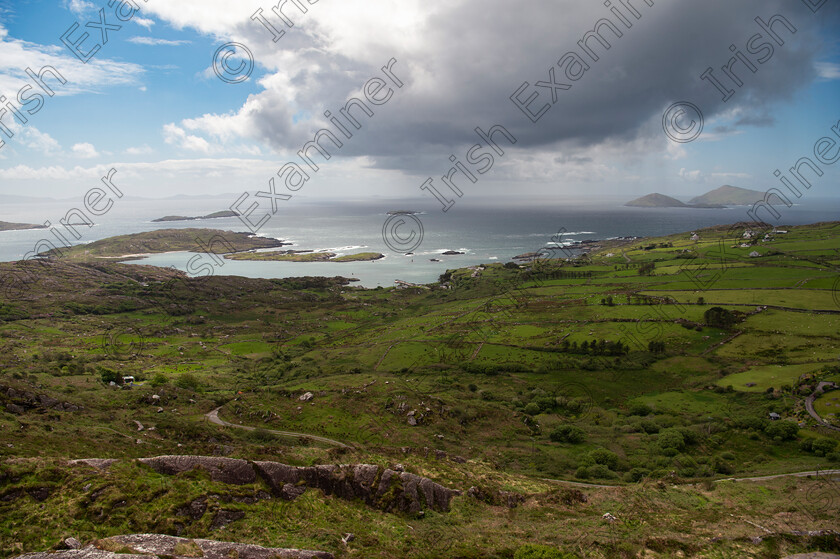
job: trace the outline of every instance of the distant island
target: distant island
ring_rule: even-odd
[[[337,256],[336,253],[328,252],[314,252],[310,250],[283,250],[281,251],[270,251],[258,252],[252,251],[225,255],[225,259],[236,260],[259,261],[307,262],[349,262],[372,261],[386,257],[382,253],[367,252],[341,256]]]
[[[687,204],[669,196],[658,193],[651,193],[627,203],[624,205],[630,207],[687,207]]]
[[[212,252],[216,254],[225,254],[264,248],[273,248],[291,244],[280,240],[254,236],[250,233],[237,232],[208,229],[189,228],[185,229],[166,229],[112,237],[93,242],[62,249],[60,255],[66,258],[77,260],[83,260],[95,258],[108,259],[122,259],[169,252]],[[39,254],[48,257],[56,256],[52,250]]]
[[[31,229],[46,229],[46,226],[42,225],[19,223],[15,223],[0,221],[0,231],[26,230]]]
[[[218,211],[208,215],[195,217],[181,216],[173,215],[175,216],[165,216],[151,221],[153,222],[167,222],[186,221],[206,219],[210,219],[234,217],[239,216],[236,212],[229,210],[222,211]]]
[[[669,196],[658,193],[653,193],[636,199],[625,204],[625,206],[632,207],[666,208],[673,207],[711,209],[735,205],[750,205],[764,198],[764,193],[758,191],[725,185],[699,196],[695,197],[686,203]]]
[[[393,210],[386,213],[389,215],[416,215],[420,213],[420,212],[415,211],[401,210]]]
[[[700,204],[744,205],[752,205],[759,201],[764,200],[765,194],[764,192],[727,185],[725,185],[708,192],[689,201],[689,204],[695,205]]]

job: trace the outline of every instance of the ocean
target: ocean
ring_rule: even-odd
[[[226,260],[215,268],[215,274],[267,278],[306,276],[343,276],[360,280],[353,284],[366,287],[393,286],[395,279],[415,283],[433,282],[448,269],[487,263],[504,262],[519,254],[537,251],[558,239],[564,244],[590,239],[670,234],[710,226],[748,220],[745,206],[722,209],[632,208],[622,206],[623,200],[578,201],[543,203],[533,208],[522,202],[498,206],[478,205],[465,199],[445,214],[425,200],[407,201],[356,201],[325,203],[298,199],[269,220],[257,233],[261,236],[280,239],[293,244],[285,249],[327,251],[341,255],[359,252],[379,252],[387,256],[379,261],[339,263],[329,262],[263,262]],[[203,215],[227,209],[236,196],[162,200],[120,199],[106,215],[96,218],[94,227],[78,226],[84,243],[112,236],[168,228],[198,227],[247,232],[247,228],[236,218],[157,223],[151,220],[167,215]],[[423,225],[422,243],[409,256],[393,251],[383,239],[383,226],[393,210],[421,211],[416,217]],[[56,222],[80,201],[60,201],[5,203],[0,206],[0,220],[30,223]],[[812,200],[791,208],[779,207],[782,218],[773,224],[794,225],[839,219],[840,200]],[[0,231],[0,261],[17,261],[33,249],[40,239],[53,238],[47,230]],[[168,253],[129,262],[133,264],[174,267],[184,271],[193,253]],[[405,239],[417,223],[409,216],[397,233]],[[459,255],[441,255],[446,251],[464,252]]]

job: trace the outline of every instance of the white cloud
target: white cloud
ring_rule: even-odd
[[[156,23],[152,20],[135,15],[132,19],[133,22],[139,25],[145,27],[148,31]]]
[[[682,167],[679,171],[678,175],[685,180],[691,182],[696,182],[702,179],[702,172],[699,170],[692,170],[690,171]]]
[[[95,5],[91,3],[84,0],[65,0],[64,3],[65,8],[77,15],[81,15],[87,11],[91,11],[96,9]]]
[[[37,73],[46,66],[52,67],[67,82],[62,84],[59,79],[51,74],[47,74],[46,81],[57,96],[61,96],[100,91],[106,87],[123,85],[136,83],[144,69],[137,64],[113,61],[101,57],[102,51],[85,65],[65,48],[52,45],[42,45],[9,37],[7,30],[0,26],[0,59],[2,63],[0,70],[0,91],[13,95],[24,86],[33,82],[25,72],[28,67]]]
[[[128,148],[123,152],[128,155],[143,155],[150,154],[154,152],[153,148],[145,144],[143,146],[133,147]]]
[[[189,135],[181,128],[173,124],[168,124],[164,126],[164,140],[167,144],[175,146],[182,149],[204,153],[209,153],[211,150],[209,142],[202,138],[193,135]]]
[[[829,80],[835,80],[840,79],[840,64],[834,63],[823,62],[819,62],[815,64],[815,66],[818,73],[821,78]]]
[[[177,46],[192,43],[188,40],[170,40],[159,38],[139,36],[128,38],[128,42],[136,44],[155,46]]]
[[[86,159],[94,158],[100,156],[93,145],[89,143],[78,143],[74,145],[73,144],[72,149],[73,153],[78,157]]]

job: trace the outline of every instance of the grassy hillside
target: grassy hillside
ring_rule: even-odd
[[[447,271],[431,289],[361,289],[340,278],[251,279],[225,276],[191,279],[161,268],[55,260],[25,265],[0,264],[5,289],[0,292],[0,546],[3,556],[48,548],[67,534],[83,540],[146,531],[331,551],[338,557],[511,557],[526,544],[541,544],[585,557],[775,557],[808,550],[840,550],[836,529],[837,484],[828,475],[734,482],[725,479],[840,468],[839,432],[818,426],[803,404],[818,381],[840,381],[839,222],[785,228],[789,233],[766,236],[759,223],[724,226],[659,238],[601,242],[598,250],[573,261],[557,258]],[[274,497],[263,484],[224,486],[198,471],[163,477],[130,459],[168,454],[217,455],[298,465],[369,463],[403,468],[461,492],[449,512],[393,513],[312,489],[290,503]],[[65,460],[90,457],[123,459],[106,472],[68,465]],[[240,517],[223,528],[212,528],[214,514],[224,508]],[[816,400],[816,412],[829,414],[838,392],[828,392]],[[195,519],[184,511],[199,498],[208,502],[208,513]],[[251,431],[214,424],[205,415],[217,409],[222,421],[256,428]],[[305,436],[318,436],[348,445],[347,449]],[[138,382],[131,388],[119,386],[129,374]],[[16,276],[31,279],[22,285],[7,281]]]

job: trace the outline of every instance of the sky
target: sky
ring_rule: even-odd
[[[788,169],[804,156],[815,160],[815,142],[840,134],[840,61],[838,0],[530,0],[341,0],[230,1],[212,0],[133,0],[115,0],[0,0],[0,94],[6,98],[0,131],[0,196],[80,197],[113,167],[119,187],[130,196],[214,195],[275,188],[307,200],[426,198],[432,208],[439,202],[420,187],[429,179],[443,197],[480,200],[561,201],[598,196],[638,196],[655,191],[685,199],[726,184],[762,190],[779,185],[773,171]],[[839,197],[840,164],[823,163],[806,196]],[[324,128],[341,141],[340,149],[322,137],[329,161],[310,149],[310,167],[297,153]],[[45,77],[51,97],[26,73],[51,66],[64,78]],[[358,130],[340,112],[353,97],[362,100],[372,116],[351,107]],[[287,186],[293,171],[288,162],[307,173],[308,180]],[[453,174],[454,190],[440,180],[457,163],[468,170]],[[839,147],[821,143],[822,156],[830,162]],[[479,137],[498,125],[495,144]],[[709,67],[719,86],[701,77]],[[286,22],[271,10],[279,4]],[[331,116],[350,134],[342,136]]]

